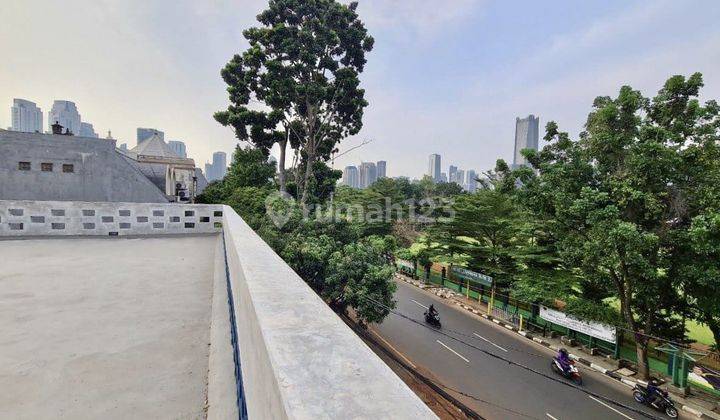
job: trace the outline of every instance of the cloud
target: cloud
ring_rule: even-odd
[[[358,12],[371,30],[387,30],[405,32],[412,36],[422,35],[426,36],[430,35],[452,23],[465,19],[483,3],[481,0],[445,0],[440,3],[436,0],[363,0],[359,2]]]

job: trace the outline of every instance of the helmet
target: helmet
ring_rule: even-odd
[[[568,355],[568,351],[564,348],[560,348],[559,351],[560,355],[561,353],[562,355],[567,357]]]
[[[652,378],[649,382],[650,385],[654,386],[658,386],[659,384],[659,382],[654,378]]]

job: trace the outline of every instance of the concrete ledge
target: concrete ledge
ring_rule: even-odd
[[[229,274],[234,302],[242,376],[249,419],[292,419],[385,418],[401,419],[436,418],[432,411],[418,398],[310,288],[260,237],[229,207],[224,207],[223,223]]]

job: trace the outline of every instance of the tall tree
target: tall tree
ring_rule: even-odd
[[[540,176],[529,170],[519,173],[528,207],[535,209],[547,220],[554,236],[558,239],[560,252],[566,264],[580,269],[584,277],[598,285],[611,285],[614,296],[619,300],[623,319],[628,328],[636,331],[636,350],[640,374],[647,378],[649,335],[662,335],[681,340],[684,333],[674,313],[682,310],[682,301],[678,292],[682,290],[684,278],[676,274],[680,252],[688,243],[681,241],[699,207],[693,207],[694,186],[711,168],[693,156],[696,145],[717,141],[717,125],[708,127],[707,114],[714,106],[701,107],[696,99],[703,81],[698,73],[688,78],[676,76],[669,79],[653,100],[649,100],[628,86],[622,87],[617,98],[597,97],[579,141],[574,142],[552,122],[548,124],[545,139],[551,143],[540,152],[524,152]]]
[[[238,138],[251,141],[259,147],[268,148],[277,142],[280,146],[279,173],[280,190],[285,190],[285,154],[288,143],[296,148],[299,158],[305,162],[304,173],[297,177],[301,204],[307,203],[309,182],[317,159],[328,159],[339,141],[349,135],[358,133],[362,126],[363,109],[368,105],[358,77],[366,64],[365,53],[372,50],[374,42],[356,13],[357,1],[345,5],[333,0],[270,0],[268,8],[256,17],[263,26],[246,29],[243,34],[251,46],[241,55],[235,55],[222,71],[223,78],[228,85],[230,104],[227,110],[215,114],[215,118],[223,125],[234,127]],[[251,101],[257,101],[259,106],[252,106]]]

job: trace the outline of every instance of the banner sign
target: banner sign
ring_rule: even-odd
[[[589,321],[581,321],[562,312],[551,309],[541,305],[539,316],[548,321],[605,341],[615,343],[616,339],[616,329],[601,323]]]
[[[413,270],[414,266],[412,262],[405,260],[399,259],[395,259],[396,263],[399,267],[403,267],[407,269]]]
[[[492,286],[493,281],[492,277],[479,273],[460,267],[452,266],[452,273],[456,276],[464,280],[472,281],[489,287]]]

